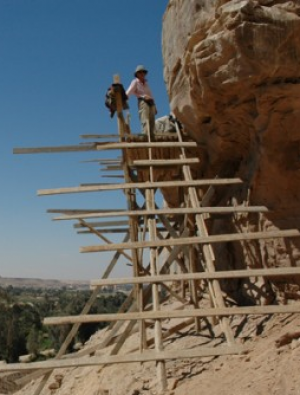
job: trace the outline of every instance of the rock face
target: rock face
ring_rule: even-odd
[[[165,13],[163,27],[163,40],[164,74],[172,110],[188,131],[204,150],[201,170],[204,177],[221,176],[240,176],[244,181],[244,188],[223,190],[216,194],[214,204],[242,203],[267,206],[271,213],[263,216],[238,217],[228,225],[228,221],[213,221],[211,226],[215,233],[233,229],[262,230],[300,228],[300,9],[300,1],[268,0],[171,0]],[[216,251],[219,255],[218,265],[222,268],[247,266],[251,267],[300,266],[300,245],[298,239],[253,242],[241,245],[221,245]],[[299,296],[300,279],[295,278],[280,282],[262,282],[258,297],[272,298],[278,289],[286,297],[295,298]],[[241,297],[240,282],[227,286]],[[242,295],[249,294],[244,283]]]

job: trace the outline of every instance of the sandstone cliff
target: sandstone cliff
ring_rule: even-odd
[[[244,181],[244,188],[221,190],[215,197],[214,204],[242,204],[265,205],[271,211],[267,216],[238,217],[230,224],[226,221],[214,221],[211,225],[215,232],[230,228],[256,230],[300,228],[300,87],[300,1],[268,0],[171,0],[165,13],[163,27],[163,40],[164,74],[172,109],[187,130],[199,143],[203,149],[201,171],[204,177],[227,176],[240,176]],[[292,266],[300,265],[299,239],[262,242],[254,242],[241,246],[223,245],[218,248],[220,267]],[[262,283],[257,296],[271,300],[278,289],[284,298],[299,298],[299,279],[294,278],[282,282]],[[235,292],[238,299],[242,296],[240,290],[244,288],[243,294],[253,298],[253,289],[249,294],[249,285],[233,283],[226,288]]]

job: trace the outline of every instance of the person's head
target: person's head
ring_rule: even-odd
[[[136,68],[135,73],[134,71],[134,76],[139,79],[144,79],[146,75],[148,72],[148,70],[142,65],[138,65]]]

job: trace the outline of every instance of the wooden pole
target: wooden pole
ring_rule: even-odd
[[[98,184],[91,184],[83,186],[51,189],[38,190],[37,194],[41,196],[44,195],[65,194],[72,193],[83,193],[90,192],[111,191],[115,190],[136,188],[139,189],[157,188],[182,187],[194,186],[197,187],[201,186],[218,185],[224,185],[239,184],[243,182],[239,179],[209,179],[204,180],[197,180],[188,182],[184,181],[158,181],[150,183],[145,184],[144,182],[126,183],[120,183],[110,184],[106,183]]]
[[[165,362],[166,361],[162,360],[157,362],[157,376],[160,387],[161,394],[165,392],[167,388],[167,378]],[[161,321],[158,319],[156,319],[154,328],[155,348],[156,352],[163,352],[163,345],[162,330]],[[152,276],[158,275],[157,248],[155,247],[150,248],[150,272]],[[152,189],[146,189],[145,193],[146,201],[146,209],[150,211],[151,210],[155,209],[155,191]],[[153,311],[155,312],[160,310],[159,295],[158,283],[152,283],[152,289]],[[151,241],[155,241],[157,237],[156,232],[156,219],[152,216],[148,216],[149,240]],[[154,181],[154,173],[153,168],[150,164],[149,173],[149,181],[152,182]],[[149,122],[147,122],[147,127],[148,141],[151,142],[151,135]],[[149,160],[151,164],[152,156],[152,152],[150,147],[148,150]]]
[[[211,284],[213,289],[210,293],[215,302],[215,306],[221,308],[225,307],[225,303],[222,294],[221,288],[219,282],[213,279]],[[212,250],[212,247],[208,244],[203,244],[203,254],[205,261],[205,269],[210,272],[215,272],[214,257]],[[234,345],[235,341],[234,336],[230,327],[229,320],[226,316],[221,319],[224,334],[229,345]],[[203,214],[196,214],[195,219],[199,234],[203,237],[208,237],[208,232],[205,223],[204,219]],[[200,205],[198,198],[196,189],[192,187],[188,188],[190,198],[191,206],[194,208],[198,208]],[[192,179],[190,168],[186,164],[183,167],[183,172],[185,181],[191,181]],[[179,141],[181,142],[182,138],[180,128],[176,122],[176,129]],[[184,149],[182,148],[182,152],[181,159],[186,159],[186,155]]]
[[[246,315],[277,314],[300,313],[300,303],[295,303],[290,305],[268,305],[258,306],[210,308],[196,309],[191,310],[187,309],[183,310],[169,310],[151,311],[118,313],[94,314],[74,316],[56,317],[50,317],[44,318],[43,323],[45,325],[62,325],[72,323],[90,323],[103,322],[137,320],[156,320],[194,317],[225,317]]]
[[[233,234],[226,234],[207,236],[197,236],[178,239],[159,240],[151,241],[132,242],[129,247],[128,243],[121,243],[102,245],[83,247],[79,250],[83,253],[91,252],[110,251],[129,249],[133,249],[157,247],[176,246],[180,245],[184,246],[193,245],[193,244],[197,245],[227,242],[246,240],[270,239],[292,237],[300,237],[300,232],[296,229],[289,229],[291,230],[256,232]]]

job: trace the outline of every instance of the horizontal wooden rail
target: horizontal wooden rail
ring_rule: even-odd
[[[101,211],[97,210],[93,213],[89,212],[85,213],[80,213],[68,214],[58,217],[52,218],[55,220],[61,220],[84,219],[96,218],[119,217],[127,217],[141,216],[166,215],[171,216],[175,215],[192,214],[220,214],[243,213],[257,213],[268,212],[267,208],[263,206],[259,207],[239,206],[230,207],[226,206],[227,207],[207,207],[185,208],[171,208],[155,209],[151,210],[147,209],[141,210],[119,210],[113,211],[105,210]]]
[[[107,150],[122,149],[127,148],[131,149],[146,148],[167,148],[172,147],[185,148],[189,148],[198,147],[196,142],[157,142],[150,143],[144,142],[140,143],[122,142],[97,142],[95,143],[90,143],[78,145],[66,146],[55,146],[43,147],[21,148],[14,148],[13,151],[14,154],[26,154],[49,153],[76,152],[92,151]]]
[[[300,276],[300,267],[292,267],[288,268],[280,268],[258,269],[241,270],[221,271],[211,272],[189,273],[172,274],[166,275],[148,276],[128,278],[114,278],[91,280],[91,287],[107,286],[111,285],[140,284],[145,284],[176,281],[189,280],[201,280],[224,279],[230,279],[254,277],[267,277],[290,276]]]
[[[47,209],[47,213],[58,214],[74,215],[78,214],[82,214],[101,213],[106,213],[111,212],[111,209]],[[114,211],[119,212],[123,212],[123,209],[114,209]]]
[[[97,227],[101,228],[105,228],[123,226],[129,226],[129,221],[127,220],[123,220],[125,221],[108,221],[92,222],[78,223],[74,223],[73,227],[76,228],[86,228],[87,226],[91,226],[95,228]]]
[[[135,160],[131,162],[133,163],[128,165],[133,166],[131,165],[138,167],[141,166],[141,167],[150,166],[160,166],[164,167],[164,166],[185,165],[198,163],[200,162],[199,158],[189,158],[185,159],[161,159],[157,160],[153,159],[149,160]]]
[[[175,142],[169,141],[171,142],[134,142],[112,143],[103,143],[101,144],[97,143],[97,150],[114,149],[128,149],[149,148],[171,148],[175,147],[180,148],[193,148],[198,147],[197,143],[195,142]]]
[[[278,314],[295,313],[300,313],[300,303],[296,303],[291,305],[275,305],[259,306],[237,307],[211,308],[206,308],[186,310],[174,310],[133,312],[121,313],[94,314],[74,316],[56,317],[48,317],[43,320],[44,325],[57,325],[89,323],[108,322],[116,321],[139,320],[171,319],[193,317],[193,318],[202,317],[214,317],[244,315]]]
[[[102,234],[109,233],[120,233],[129,232],[130,229],[128,228],[115,228],[103,229],[95,227],[93,225],[89,225],[94,229],[96,230],[100,233],[104,233]],[[78,234],[87,234],[93,232],[90,230],[80,230],[82,231],[77,231]],[[158,227],[156,228],[158,232],[166,232],[167,230],[166,228]],[[145,232],[147,232],[148,234],[149,230],[148,227],[145,227]]]
[[[85,135],[80,135],[80,138],[87,139],[93,139],[112,138],[120,138],[120,135],[118,134],[87,134],[83,134]]]
[[[159,188],[188,187],[197,187],[214,185],[215,186],[222,185],[226,185],[241,184],[242,180],[238,178],[234,178],[230,179],[208,179],[185,181],[168,181],[146,182],[124,183],[120,183],[108,184],[110,183],[82,186],[76,187],[49,189],[38,190],[38,195],[47,195],[62,194],[75,193],[94,192],[114,190],[123,190],[136,188],[139,189]]]
[[[248,240],[269,239],[291,237],[300,237],[300,232],[296,229],[289,230],[266,232],[241,233],[235,234],[229,234],[215,235],[203,237],[194,237],[173,239],[163,240],[145,241],[126,243],[114,243],[107,245],[101,245],[82,247],[79,251],[84,253],[91,252],[113,251],[117,250],[145,248],[175,246],[182,245],[205,244],[240,241],[243,240]]]
[[[0,372],[45,369],[70,368],[89,366],[103,365],[121,363],[148,362],[153,361],[168,360],[180,358],[194,358],[211,356],[232,355],[242,354],[245,350],[242,346],[237,346],[201,347],[199,348],[159,352],[153,351],[147,351],[137,354],[115,355],[85,357],[62,359],[53,359],[40,362],[3,364],[0,368]]]
[[[93,151],[97,151],[97,143],[91,143],[87,144],[78,145],[66,146],[52,146],[46,147],[24,148],[14,148],[13,151],[14,154],[27,154],[48,153],[57,153],[78,152]]]

